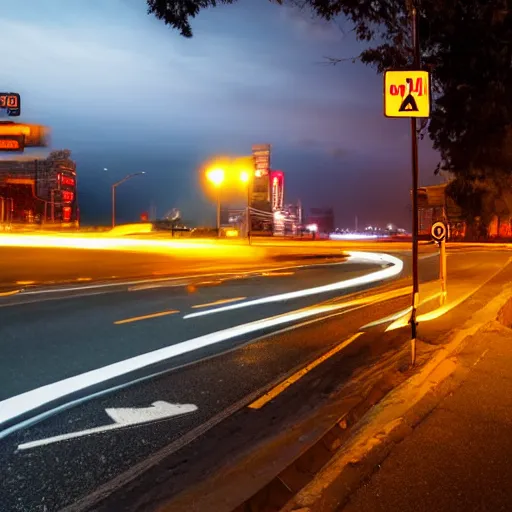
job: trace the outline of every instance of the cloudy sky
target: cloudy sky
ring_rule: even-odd
[[[128,173],[144,170],[147,174],[124,184],[118,198],[121,220],[133,220],[155,203],[159,216],[174,207],[180,208],[184,217],[201,223],[214,222],[214,210],[200,187],[198,174],[202,163],[217,154],[248,155],[252,144],[269,143],[273,144],[272,167],[286,172],[285,201],[294,202],[300,198],[306,207],[334,206],[338,226],[352,226],[357,214],[360,223],[409,225],[410,150],[408,121],[385,119],[382,113],[382,82],[372,69],[348,62],[334,67],[325,64],[324,56],[349,57],[358,55],[363,47],[352,38],[349,25],[342,22],[330,26],[312,21],[300,13],[260,0],[242,0],[234,6],[223,6],[203,12],[193,22],[194,38],[185,39],[146,13],[146,2],[139,0],[0,0],[2,11],[0,26],[5,51],[1,75],[2,89],[22,93],[22,120],[52,126],[52,147],[71,149],[79,167],[79,198],[84,221],[95,222],[109,217],[109,184]],[[434,183],[433,172],[437,159],[428,140],[421,143],[420,180],[422,184]]]

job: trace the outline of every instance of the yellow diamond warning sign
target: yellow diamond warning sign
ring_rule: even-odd
[[[397,70],[393,71],[386,71],[384,78],[384,113],[386,117],[420,117],[425,118],[430,116],[430,90],[429,73],[426,71],[418,71]]]

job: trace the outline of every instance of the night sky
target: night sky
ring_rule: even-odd
[[[128,173],[144,170],[148,173],[122,185],[118,193],[119,220],[134,220],[154,202],[159,217],[175,206],[181,209],[184,218],[197,223],[214,223],[214,209],[200,188],[198,172],[202,164],[216,154],[249,155],[252,144],[269,143],[273,144],[272,167],[286,172],[285,202],[294,202],[300,198],[306,207],[334,207],[337,227],[352,227],[357,214],[360,225],[392,222],[407,228],[410,221],[410,144],[408,120],[387,120],[382,113],[382,77],[360,63],[345,62],[335,67],[325,64],[324,56],[356,57],[364,47],[352,37],[349,24],[341,20],[334,26],[311,21],[306,15],[260,0],[242,0],[237,4],[203,11],[193,22],[194,38],[186,39],[146,13],[145,0],[0,0],[2,11],[0,27],[5,54],[2,60],[1,89],[22,93],[22,121],[42,123],[52,127],[52,148],[70,148],[78,164],[80,207],[84,223],[107,221],[110,210],[110,184]],[[420,144],[420,184],[434,183],[433,170],[439,159],[427,139]]]

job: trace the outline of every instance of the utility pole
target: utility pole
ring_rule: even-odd
[[[217,192],[216,216],[216,221],[217,237],[220,237],[221,213],[221,206],[220,191],[220,187],[218,187]]]
[[[412,286],[413,290],[412,299],[412,305],[410,321],[411,327],[411,362],[414,366],[416,359],[416,345],[417,331],[416,312],[419,302],[418,252],[418,177],[419,173],[418,166],[418,148],[417,125],[416,117],[411,117],[410,121],[411,129],[412,181],[412,274]],[[419,70],[421,65],[420,58],[419,38],[418,29],[417,11],[413,0],[410,4],[411,12],[411,27],[413,54],[414,58],[413,63],[414,70]]]
[[[252,224],[251,215],[251,200],[252,190],[253,176],[254,172],[251,172],[247,184],[247,209],[246,214],[247,232],[248,244],[251,245],[251,222]]]

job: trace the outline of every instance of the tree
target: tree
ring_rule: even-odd
[[[415,0],[418,7],[418,23],[421,45],[422,65],[431,71],[433,92],[435,100],[427,131],[441,157],[438,168],[450,171],[455,175],[457,183],[450,188],[455,198],[464,204],[469,218],[476,215],[483,202],[476,199],[483,184],[502,180],[503,175],[509,176],[512,168],[512,27],[511,0]],[[364,63],[372,66],[380,73],[389,68],[403,68],[411,65],[412,59],[410,16],[413,0],[283,0],[325,20],[332,20],[343,15],[351,24],[358,39],[368,42],[368,47],[358,58]],[[178,30],[186,37],[192,37],[192,32],[189,21],[203,9],[215,6],[219,3],[230,4],[233,0],[148,0],[149,12]],[[330,62],[342,62],[334,57]],[[273,0],[280,5],[282,0]]]
[[[71,150],[67,149],[62,149],[64,150],[55,150],[51,151],[47,158],[47,159],[52,161],[63,160],[70,160],[71,158]]]

